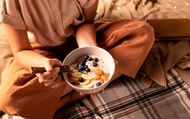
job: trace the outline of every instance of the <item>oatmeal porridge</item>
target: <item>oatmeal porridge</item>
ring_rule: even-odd
[[[109,68],[107,64],[101,57],[94,55],[86,55],[86,56],[79,58],[76,62],[71,65],[72,66],[77,68],[77,70],[71,70],[68,74],[69,79],[72,84],[78,87],[83,88],[92,88],[97,87],[101,85],[108,80],[110,73]],[[87,73],[82,73],[85,71]]]

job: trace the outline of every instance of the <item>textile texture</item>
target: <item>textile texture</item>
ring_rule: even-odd
[[[139,77],[136,77],[136,80],[130,78],[123,75],[113,82],[108,86],[103,94],[98,94],[94,97],[88,97],[76,103],[72,106],[62,108],[55,114],[54,119],[112,119],[140,119],[156,119],[190,119],[190,88],[182,79],[174,69],[171,69],[165,74],[167,81],[168,88],[167,89],[155,83],[149,88],[145,87],[139,79]]]
[[[149,88],[144,86],[137,75],[136,80],[135,80],[123,75],[109,85],[105,90],[104,94],[98,94],[94,97],[87,97],[80,101],[70,106],[62,108],[55,113],[54,119],[117,119],[159,119],[190,119],[190,88],[183,80],[173,68],[165,74],[167,81],[168,88],[167,89],[155,83]],[[0,119],[23,119],[23,118],[15,116],[3,115]]]
[[[183,40],[179,41],[167,41],[155,42],[149,53],[139,71],[140,74],[144,76],[141,79],[144,84],[149,87],[150,85],[151,87],[152,82],[155,82],[164,87],[167,88],[167,82],[164,75],[167,71],[174,67],[178,62],[179,60],[185,56],[190,53],[190,40]]]
[[[163,78],[167,80],[162,80],[165,87],[159,85],[159,82],[156,83],[149,80],[151,85],[150,87],[146,87],[141,80],[142,77],[137,77],[133,79],[123,75],[113,82],[109,84],[105,90],[104,94],[98,94],[94,97],[87,97],[80,101],[72,105],[67,107],[63,107],[54,114],[54,119],[190,119],[190,89],[186,82],[182,79],[184,78],[178,74],[176,70],[172,68],[174,63],[172,64],[164,65],[165,69],[162,73]],[[98,14],[96,19],[110,19],[114,20],[119,19],[134,19],[146,22],[147,19],[157,19],[180,18],[190,18],[190,0],[100,0],[97,12]],[[0,118],[1,119],[25,119],[18,116],[11,116],[4,113]],[[166,62],[169,62],[173,61],[172,58]],[[153,73],[157,70],[152,69]],[[158,65],[154,62],[153,65]],[[159,43],[165,45],[165,43]],[[186,59],[188,57],[182,57]]]
[[[57,110],[58,106],[62,107],[64,103],[66,103],[69,98],[69,96],[60,99],[62,93],[68,94],[72,89],[66,89],[67,85],[65,85],[59,88],[53,89],[50,87],[46,86],[42,83],[40,84],[36,76],[31,74],[21,66],[19,64],[15,59],[9,67],[1,83],[0,90],[0,108],[6,113],[12,115],[18,115],[22,116],[26,118],[35,119],[39,119],[43,118],[47,119],[51,119],[56,110]],[[96,29],[100,28],[97,32],[97,36],[98,40],[102,40],[97,44],[107,50],[118,62],[115,69],[117,71],[128,76],[135,78],[135,76],[147,55],[154,41],[153,29],[145,23],[135,20],[118,20],[110,23],[110,22],[105,21],[97,23],[101,26],[94,25],[98,28]],[[66,51],[71,51],[77,47],[76,41],[73,39],[66,42],[59,46],[53,47],[43,47],[35,49],[35,51],[47,57],[60,59],[61,62],[66,55]],[[104,23],[101,25],[99,24]]]
[[[190,11],[189,0],[99,0],[99,4],[97,12],[100,14],[100,18],[109,19],[134,19],[147,22],[145,21],[148,19],[160,19],[179,18],[189,18],[190,14]]]

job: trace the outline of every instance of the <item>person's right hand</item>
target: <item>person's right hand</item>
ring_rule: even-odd
[[[63,79],[62,78],[59,74],[58,71],[59,73],[60,69],[59,67],[55,67],[54,69],[54,66],[62,66],[62,62],[57,59],[47,59],[43,62],[45,63],[41,66],[45,67],[46,70],[47,71],[41,74],[39,74],[41,73],[37,74],[39,82],[42,83],[44,83],[45,86],[51,86],[53,88],[57,88],[63,85],[64,83]]]

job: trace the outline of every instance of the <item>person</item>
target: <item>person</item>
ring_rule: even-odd
[[[94,20],[98,4],[98,0],[13,0],[1,0],[1,14],[0,19],[11,47],[14,58],[2,80],[0,87],[0,109],[6,113],[12,115],[18,115],[28,119],[46,119],[53,118],[54,113],[60,108],[65,105],[67,105],[85,97],[85,95],[73,90],[62,78],[60,74],[58,73],[60,69],[58,67],[54,68],[53,66],[61,66],[64,59],[67,54],[78,47],[93,46],[104,48],[111,54],[116,61],[116,69],[112,81],[123,74],[128,76],[134,78],[150,50],[154,42],[154,37],[153,28],[144,22],[130,19],[112,20],[104,19]],[[30,74],[28,70],[31,66],[36,67],[44,66],[46,70],[46,73],[36,74]],[[91,96],[95,96],[95,94],[91,94]]]

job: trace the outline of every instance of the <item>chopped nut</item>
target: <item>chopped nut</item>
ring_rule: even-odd
[[[104,83],[104,79],[102,77],[100,80],[101,85],[102,84]]]
[[[104,73],[105,76],[108,77],[110,76],[110,73]]]
[[[94,78],[94,80],[98,80],[102,78],[101,77],[100,75],[96,75]]]
[[[96,75],[100,75],[100,76],[104,75],[104,71],[100,69],[97,69],[95,72]]]
[[[106,82],[108,80],[108,76],[107,78],[104,74],[102,77]]]

